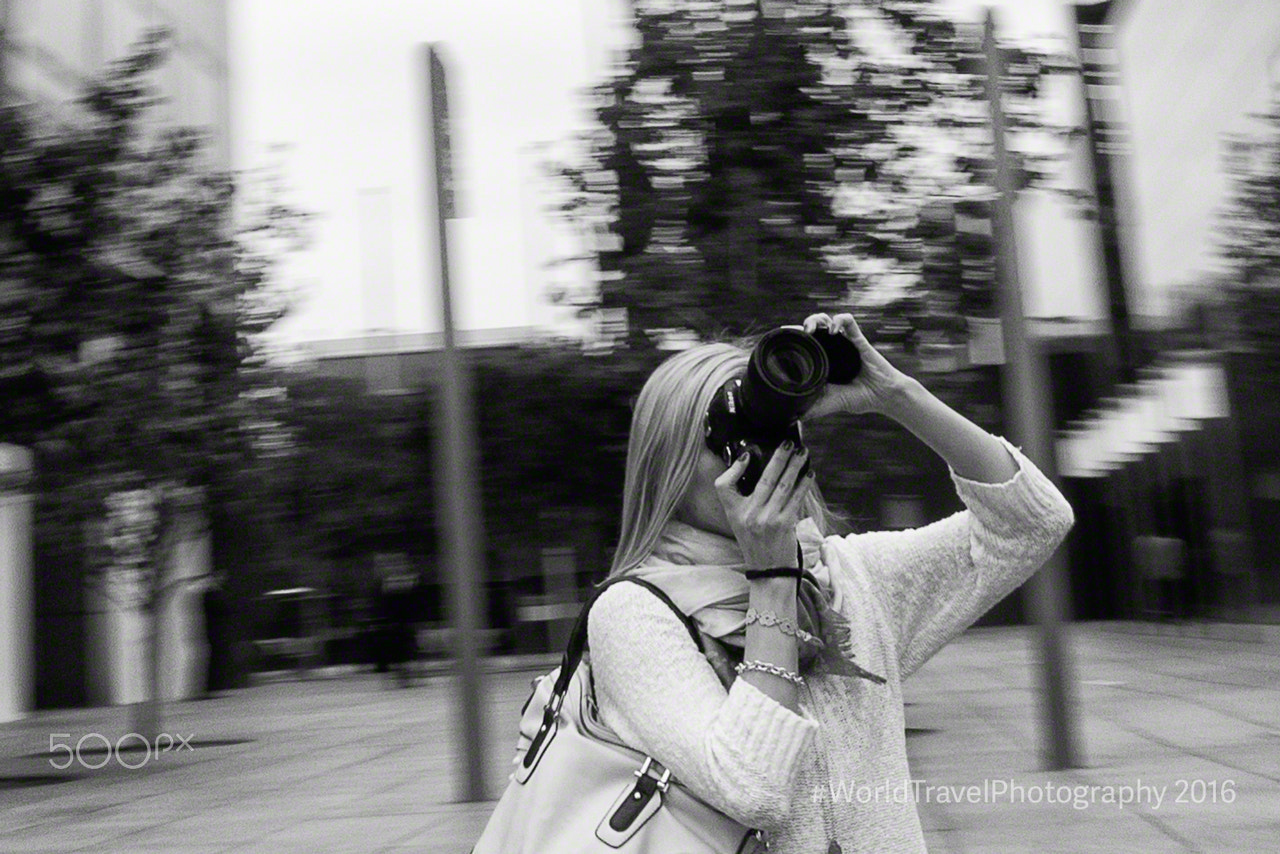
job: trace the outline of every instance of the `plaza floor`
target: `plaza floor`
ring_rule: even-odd
[[[1043,772],[1033,629],[974,629],[947,647],[906,684],[908,740],[916,798],[932,852],[1255,852],[1280,850],[1280,637],[1271,632],[1210,631],[1214,628],[1083,624],[1070,626],[1081,768]],[[165,726],[173,745],[161,753],[103,751],[129,730],[125,708],[42,712],[0,727],[0,852],[218,852],[409,852],[455,854],[469,850],[492,808],[492,802],[456,803],[461,791],[451,676],[440,670],[403,689],[370,672],[276,681],[208,700],[167,704]],[[533,674],[548,669],[549,659],[507,659],[486,663],[487,787],[496,798],[505,783],[518,713]]]

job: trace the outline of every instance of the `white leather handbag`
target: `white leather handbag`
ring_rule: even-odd
[[[598,718],[588,661],[582,661],[587,639],[587,618],[592,602],[612,583],[628,581],[644,585],[678,613],[701,650],[705,650],[696,627],[659,588],[643,580],[623,577],[602,584],[581,610],[559,668],[539,678],[522,714],[513,775],[471,854],[604,854],[609,851],[642,854],[758,854],[767,848],[762,834],[743,826],[687,791],[657,760],[622,743]]]

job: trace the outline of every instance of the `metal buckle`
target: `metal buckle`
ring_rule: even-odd
[[[668,788],[671,775],[670,769],[663,767],[663,772],[660,777],[655,780],[656,787],[661,791],[666,792]],[[654,761],[652,757],[647,757],[640,768],[633,772],[637,778],[641,778],[647,775],[651,768]]]

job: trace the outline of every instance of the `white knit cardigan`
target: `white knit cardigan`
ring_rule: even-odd
[[[1016,448],[1004,441],[1019,465],[1018,474],[1003,484],[983,484],[951,475],[965,510],[924,528],[827,537],[820,550],[831,573],[835,606],[850,619],[857,662],[888,680],[886,685],[814,672],[800,694],[801,714],[795,714],[740,678],[726,691],[676,615],[640,585],[616,584],[601,595],[589,615],[590,658],[601,717],[625,742],[656,757],[694,793],[743,824],[769,832],[772,854],[821,854],[834,837],[846,852],[924,852],[924,837],[909,784],[901,682],[936,652],[1035,572],[1059,545],[1074,522],[1072,510],[1057,488]]]

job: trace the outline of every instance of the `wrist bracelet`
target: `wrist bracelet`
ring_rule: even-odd
[[[787,680],[798,686],[803,686],[805,682],[804,678],[797,673],[780,666],[756,660],[748,660],[736,665],[735,672],[740,675],[748,671],[755,671],[767,673]]]
[[[796,638],[800,641],[809,644],[823,644],[819,638],[798,627],[795,622],[787,618],[783,618],[769,612],[762,613],[753,608],[749,607],[746,613],[745,620],[746,624],[757,623],[762,626],[776,628],[784,634]]]
[[[750,569],[744,570],[744,574],[748,581],[752,581],[769,578],[792,578],[798,581],[802,578],[803,570],[799,567],[778,567],[780,568],[760,569]]]
[[[798,581],[802,579],[804,562],[803,549],[797,539],[796,548],[796,567],[783,567],[764,569],[746,569],[744,574],[748,581],[778,577],[793,578]]]

